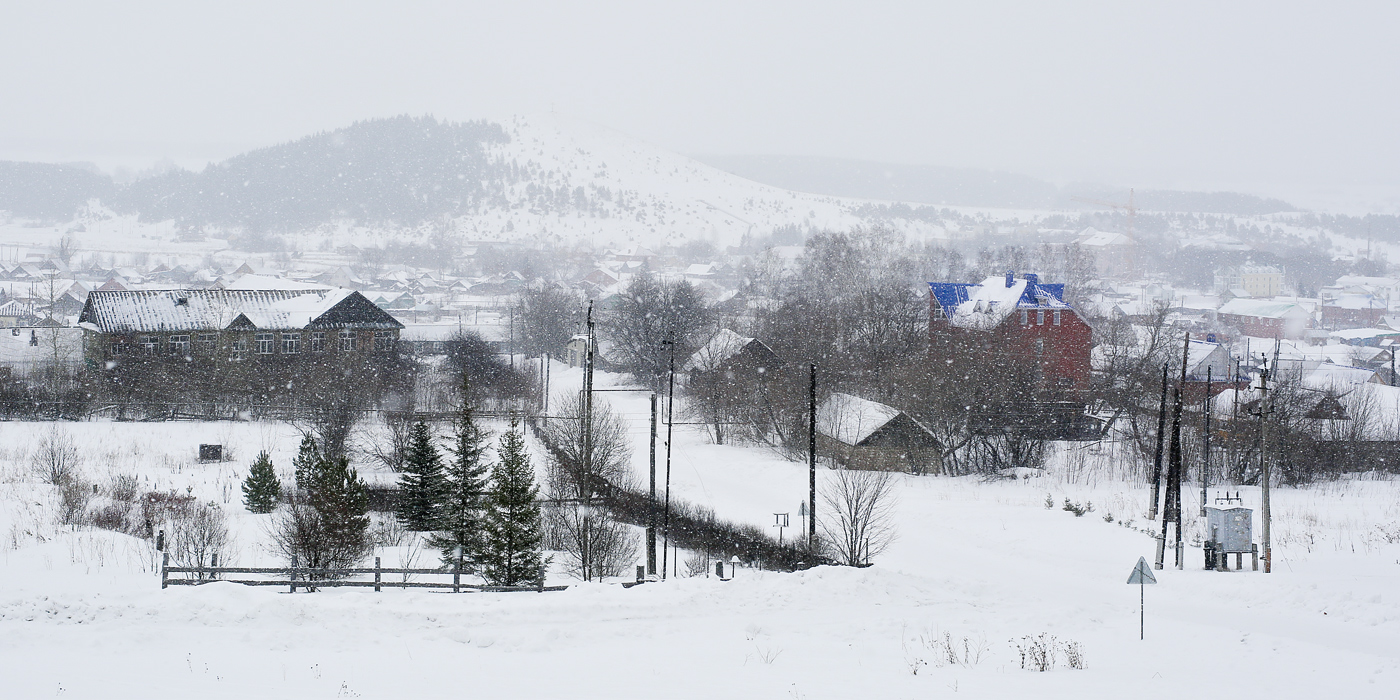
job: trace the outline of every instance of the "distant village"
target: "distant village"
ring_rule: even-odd
[[[547,285],[575,294],[581,310],[588,299],[603,311],[632,279],[645,273],[669,280],[686,280],[723,318],[742,319],[747,312],[768,302],[744,280],[761,256],[766,263],[795,269],[804,247],[730,248],[698,259],[693,251],[639,247],[574,254],[549,280],[531,277],[528,270],[498,268],[483,274],[479,262],[492,244],[464,245],[460,255],[431,268],[403,264],[354,264],[352,255],[321,256],[313,262],[283,255],[251,256],[216,265],[152,259],[147,264],[105,267],[91,263],[97,257],[70,251],[68,264],[55,251],[8,249],[6,260],[0,261],[0,363],[20,373],[40,362],[81,362],[84,330],[80,320],[92,292],[210,290],[280,292],[352,289],[402,325],[396,339],[419,355],[441,354],[447,340],[462,332],[475,332],[501,354],[512,353],[517,332],[511,312],[519,291],[529,285]],[[1085,294],[1067,303],[1063,296],[1064,281],[1026,275],[1017,293],[1026,295],[1018,302],[982,292],[986,308],[1042,308],[1039,319],[1022,310],[1021,324],[1049,326],[1036,349],[1046,367],[1057,366],[1062,385],[1087,389],[1090,373],[1103,369],[1106,345],[1125,341],[1109,331],[1161,323],[1203,345],[1192,352],[1191,381],[1204,381],[1208,369],[1218,386],[1212,393],[1246,386],[1264,359],[1287,365],[1307,386],[1341,388],[1367,383],[1394,385],[1394,347],[1400,341],[1400,278],[1346,275],[1323,287],[1316,297],[1299,296],[1285,282],[1285,271],[1278,266],[1243,264],[1215,269],[1213,288],[1181,289],[1151,280],[1152,274],[1141,271],[1132,237],[1088,228],[1073,235],[1073,244],[1093,258],[1096,276],[1080,282]],[[936,334],[940,319],[957,322],[948,307],[972,300],[965,292],[986,281],[926,280],[917,290],[930,300],[930,334]],[[1070,324],[1061,325],[1061,309],[1092,326],[1081,343],[1054,342],[1055,333],[1066,334]],[[578,366],[583,360],[583,345],[575,343],[558,359]],[[1050,306],[1036,307],[1035,295],[1050,296],[1054,307],[1048,325],[1043,316]],[[527,259],[532,254],[518,249],[512,259]],[[1007,273],[1006,291],[1019,273]],[[607,342],[598,349],[606,362]]]

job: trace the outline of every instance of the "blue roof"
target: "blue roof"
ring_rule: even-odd
[[[969,300],[969,290],[982,286],[974,283],[959,283],[929,282],[932,295],[941,308],[955,308],[960,304]],[[1025,290],[1018,300],[1018,306],[1023,304],[1032,307],[1039,306],[1037,292],[1051,297],[1064,305],[1064,291],[1065,285],[1061,283],[1051,284],[1036,283],[1027,283]]]
[[[929,283],[933,297],[942,308],[953,308],[969,299],[968,290],[979,285],[968,283],[952,283],[933,282]]]

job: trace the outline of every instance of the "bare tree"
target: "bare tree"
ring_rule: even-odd
[[[564,505],[551,508],[547,518],[547,527],[553,531],[551,539],[562,547],[565,554],[565,564],[570,574],[587,581],[622,575],[637,559],[639,536],[634,529],[616,520],[603,508],[574,505]]]
[[[67,432],[55,427],[46,434],[31,458],[32,467],[36,475],[51,485],[60,486],[75,479],[82,463],[82,458],[77,444]]]
[[[673,282],[660,280],[648,274],[635,277],[619,296],[616,307],[603,318],[602,329],[604,337],[613,343],[617,359],[623,369],[654,387],[661,387],[667,374],[672,351],[680,364],[696,350],[708,325],[709,312],[700,296],[688,281]]]
[[[201,505],[190,508],[183,517],[173,522],[169,543],[169,551],[176,566],[195,567],[211,566],[218,560],[226,560],[226,552],[229,542],[229,535],[224,512],[214,504]]]
[[[578,332],[581,319],[579,298],[573,293],[542,283],[528,287],[521,291],[516,309],[521,348],[528,356],[539,356],[549,352],[560,357],[571,336]]]
[[[841,563],[851,566],[867,565],[872,557],[879,555],[895,538],[894,514],[897,503],[895,488],[895,476],[889,471],[833,470],[821,489],[823,506],[817,527],[823,540]]]
[[[543,440],[556,450],[549,462],[548,487],[555,497],[589,499],[602,488],[630,486],[632,477],[629,465],[631,456],[625,424],[606,402],[594,399],[591,436],[585,434],[583,401],[581,395],[565,395],[555,399],[552,404],[560,408],[542,431]]]

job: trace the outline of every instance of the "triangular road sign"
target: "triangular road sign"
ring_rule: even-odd
[[[1156,584],[1157,582],[1145,557],[1140,557],[1139,561],[1132,572],[1127,582],[1129,584]]]

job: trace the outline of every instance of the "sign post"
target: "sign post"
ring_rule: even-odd
[[[1126,583],[1131,584],[1138,584],[1140,588],[1140,640],[1145,639],[1145,584],[1157,584],[1157,582],[1144,556],[1140,558]]]

